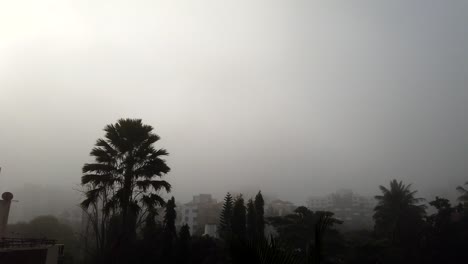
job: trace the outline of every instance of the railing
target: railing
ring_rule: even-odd
[[[56,240],[41,238],[43,239],[29,238],[0,238],[0,249],[11,248],[19,248],[30,247],[45,246],[49,246],[54,245],[58,242]]]

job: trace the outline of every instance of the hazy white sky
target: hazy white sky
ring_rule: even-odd
[[[174,185],[174,195],[183,200],[198,192],[211,192],[220,196],[226,191],[252,186],[299,203],[308,196],[328,193],[340,188],[350,188],[365,194],[375,194],[378,185],[395,178],[413,183],[422,193],[441,188],[451,190],[468,179],[468,2],[427,0],[359,1],[240,0],[232,1],[115,1],[16,0],[0,2],[0,164],[3,168],[0,178],[0,191],[27,182],[45,184],[52,183],[72,187],[80,181],[82,163],[90,161],[88,154],[97,138],[103,136],[102,127],[122,117],[142,118],[144,122],[154,126],[161,139],[158,146],[168,149],[171,172],[166,179]]]

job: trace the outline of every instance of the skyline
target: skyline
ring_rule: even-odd
[[[466,23],[467,3],[442,3],[438,1],[393,1],[389,3],[366,1],[362,4],[310,1],[230,1],[224,4],[206,0],[204,5],[183,1],[119,1],[112,4],[102,0],[91,3],[49,0],[39,3],[32,1],[16,1],[3,4],[0,14],[0,163],[3,168],[0,178],[1,189],[29,182],[41,184],[47,182],[72,188],[80,182],[82,164],[90,160],[89,152],[105,126],[121,118],[142,118],[162,138],[156,146],[169,150],[168,163],[173,170],[164,178],[174,186],[173,196],[187,200],[192,194],[210,192],[219,196],[226,190],[251,186],[293,201],[305,200],[308,195],[330,193],[341,187],[371,195],[394,178],[410,183],[423,195],[437,189],[453,192],[455,187],[466,182],[468,153],[468,29]]]

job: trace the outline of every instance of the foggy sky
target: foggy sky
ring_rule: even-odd
[[[427,0],[359,1],[260,1],[246,0],[224,1],[113,1],[17,0],[0,3],[0,167],[0,192],[25,183],[59,185],[72,189],[80,182],[82,164],[91,161],[89,153],[96,140],[103,136],[103,127],[123,117],[139,118],[154,127],[161,139],[156,146],[170,151],[167,161],[172,170],[166,179],[174,186],[173,195],[183,201],[198,193],[213,193],[219,198],[228,190],[257,188],[300,204],[309,196],[326,194],[341,188],[350,188],[362,194],[376,194],[378,186],[396,178],[412,184],[423,194],[446,190],[455,194],[454,188],[468,179],[468,2]]]

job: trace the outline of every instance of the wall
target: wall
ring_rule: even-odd
[[[6,232],[6,227],[8,223],[8,219],[11,201],[1,200],[0,201],[0,237],[4,237],[4,236]]]

